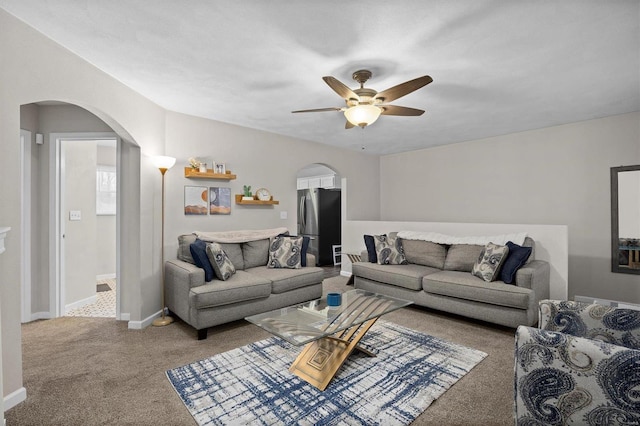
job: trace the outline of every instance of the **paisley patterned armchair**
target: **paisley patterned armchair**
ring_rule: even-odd
[[[539,305],[539,329],[521,326],[516,330],[515,367],[515,411],[516,425],[563,425],[567,424],[610,425],[640,425],[640,311],[568,301],[542,300]]]

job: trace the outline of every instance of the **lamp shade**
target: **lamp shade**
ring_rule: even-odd
[[[344,113],[347,120],[354,125],[364,127],[373,123],[377,120],[380,115],[382,111],[379,107],[371,105],[359,105],[348,108]]]
[[[176,158],[167,156],[156,156],[152,158],[153,163],[157,168],[162,169],[170,169],[175,164],[176,160]]]

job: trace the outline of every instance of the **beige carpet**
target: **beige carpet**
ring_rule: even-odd
[[[5,413],[8,425],[191,425],[196,424],[164,376],[167,370],[271,336],[267,332],[242,320],[210,329],[208,340],[197,341],[194,330],[180,321],[164,328],[149,327],[143,330],[128,330],[126,323],[103,318],[64,317],[53,320],[36,321],[22,326],[23,340],[24,383],[27,390],[27,400]],[[512,425],[514,330],[474,321],[421,308],[406,308],[384,316],[386,320],[486,352],[490,355],[429,407],[413,424],[424,425]],[[347,291],[346,277],[334,277],[324,281],[325,291]]]

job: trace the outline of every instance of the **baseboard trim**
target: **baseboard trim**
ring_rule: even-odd
[[[42,311],[44,312],[39,312],[33,313],[31,314],[30,321],[42,320],[47,319],[51,319],[51,313],[47,311]]]
[[[121,313],[119,319],[121,321],[130,321],[130,313]]]
[[[162,313],[163,312],[159,311],[141,321],[129,321],[128,324],[128,328],[131,329],[137,329],[135,330],[143,329],[147,327],[152,324],[153,320],[161,316]]]
[[[352,276],[352,273],[347,271],[343,271],[341,270],[340,274],[341,276],[350,277]]]
[[[93,295],[89,297],[72,303],[67,305],[65,305],[65,314],[75,309],[78,309],[90,304],[96,303],[97,299],[97,295]]]
[[[98,275],[96,276],[96,280],[100,281],[101,280],[114,279],[116,278],[116,274],[114,273],[112,274],[104,274]]]
[[[25,387],[22,387],[17,390],[11,393],[3,398],[3,402],[5,411],[14,407],[20,403],[26,400],[27,394]]]

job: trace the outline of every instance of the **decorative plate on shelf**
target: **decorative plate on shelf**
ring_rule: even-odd
[[[264,188],[259,188],[261,189],[256,190],[255,194],[257,199],[261,201],[270,201],[271,199],[271,194],[268,189]]]

